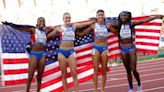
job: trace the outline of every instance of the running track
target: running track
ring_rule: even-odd
[[[140,74],[140,75],[142,82],[143,92],[164,92],[164,59],[159,59],[157,60],[147,61],[143,62],[139,62],[137,67]],[[109,74],[108,72],[106,87],[105,88],[105,92],[127,92],[128,88],[128,86],[126,76],[126,72],[123,66],[124,65],[118,65],[120,66],[112,67],[111,66],[111,70]],[[0,92],[25,92],[25,89],[26,85],[25,84],[2,87],[1,82],[0,80]],[[90,81],[84,82],[86,83],[81,83],[79,87],[80,91],[81,92],[93,92],[93,83],[91,79]],[[34,82],[31,87],[31,92],[35,92],[36,85]],[[135,91],[133,92],[136,92],[136,82],[135,78],[133,78],[134,89]],[[100,92],[101,82],[101,77],[99,77],[99,92]],[[71,92],[72,90],[73,89],[68,90]]]

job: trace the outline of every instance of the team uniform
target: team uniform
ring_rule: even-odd
[[[60,33],[60,41],[63,42],[74,42],[75,38],[74,27],[73,29],[72,23],[69,27],[63,26],[65,25],[61,26],[62,31]],[[60,47],[58,50],[58,53],[63,55],[65,58],[69,58],[69,56],[75,52],[74,49],[74,48],[67,50],[63,48]]]
[[[121,28],[119,33],[119,37],[122,41],[122,39],[134,39],[134,35],[135,35],[134,31],[131,27],[131,25],[129,22],[128,24],[124,24],[124,26],[122,23]],[[120,43],[121,52],[123,52],[127,54],[131,53],[132,51],[136,50],[136,47],[134,43],[130,44],[122,44]],[[130,47],[128,46],[131,45]]]
[[[96,38],[107,38],[108,36],[108,32],[109,28],[107,26],[105,21],[102,25],[100,25],[97,23],[95,23],[94,36]],[[99,52],[100,54],[104,51],[107,50],[108,46],[104,45],[99,45],[95,44],[94,43],[93,48]]]
[[[34,35],[35,39],[32,43],[32,45],[41,45],[45,46],[46,45],[47,37],[45,31],[46,30],[40,30],[36,28],[35,30],[35,34]],[[31,56],[29,57],[35,56],[38,61],[42,58],[42,55],[43,57],[45,55],[45,51],[40,51],[38,52],[31,50],[29,54]]]

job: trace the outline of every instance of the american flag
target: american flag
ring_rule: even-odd
[[[136,32],[136,36],[135,41],[138,53],[139,52],[146,53],[157,54],[159,48],[160,38],[160,33],[162,22],[162,20],[160,19],[157,19],[153,20],[149,22],[144,23],[135,27]],[[136,17],[132,19],[134,20],[140,20],[150,17],[148,16],[140,16],[142,17]]]
[[[2,85],[7,85],[16,84],[25,83],[27,79],[28,63],[28,57],[25,53],[25,47],[28,42],[29,42],[30,34],[25,32],[20,31],[12,28],[12,27],[5,25],[0,25],[0,39],[2,52],[1,54],[1,58],[2,78]]]
[[[42,81],[41,91],[44,92],[59,92],[63,89],[62,86],[61,77],[61,73],[59,68],[59,64],[57,61],[57,52],[60,40],[59,42],[59,40],[58,33],[56,36],[50,39],[48,39],[46,53],[46,65],[43,76]],[[77,68],[79,83],[83,82],[92,78],[93,74],[93,67],[92,62],[91,53],[93,38],[93,33],[89,33],[82,37],[76,35],[75,50],[77,54],[78,70]],[[148,50],[147,48],[143,48],[142,50],[139,50],[141,48],[140,45],[146,45],[143,43],[138,42],[143,40],[137,40],[139,37],[143,39],[147,39],[147,36],[142,36],[143,34],[137,32],[142,32],[143,29],[145,31],[151,34],[152,31],[146,31],[147,30],[147,26],[152,25],[154,25],[158,27],[153,27],[155,33],[158,34],[160,25],[161,22],[155,20],[154,23],[148,22],[150,23],[145,23],[146,26],[141,28],[142,29],[138,31],[137,27],[140,27],[138,26],[136,27],[136,42],[138,50],[138,51],[144,51],[144,52]],[[5,76],[5,75],[3,67],[7,67],[5,70],[7,71],[14,70],[14,67],[9,66],[7,65],[9,64],[5,63],[3,64],[2,65],[2,80],[6,86],[8,84],[5,84],[5,79],[12,81],[14,81],[16,80],[17,82],[12,82],[9,84],[14,84],[19,83],[18,81],[19,81],[23,80],[27,78],[27,72],[26,70],[23,74],[21,73],[16,73],[16,72],[12,75],[17,76],[13,78],[9,75]],[[115,58],[121,55],[120,54],[118,43],[118,37],[115,35],[111,33],[110,32],[108,41],[109,45],[108,50],[109,51],[108,56],[109,54],[109,59],[111,58]],[[19,59],[23,61],[24,62],[19,62],[19,60],[16,60],[16,64],[12,64],[12,65],[16,65],[16,68],[20,67],[20,71],[21,69],[25,69],[28,70],[28,64],[27,66],[28,61],[27,57],[24,53],[24,55],[19,55],[14,57],[7,61],[11,63],[11,59],[19,58]],[[158,48],[158,45],[157,41],[159,41],[159,35],[151,35],[153,38],[150,39],[153,40],[153,41],[148,41],[153,43],[153,42],[157,43],[157,44],[153,46],[157,49],[152,50],[156,52],[157,52]],[[69,88],[70,87],[73,86],[72,78],[71,77],[70,70],[68,69],[67,79]],[[11,54],[7,52],[6,59],[9,59]],[[108,21],[112,21],[116,19],[117,18],[108,18]],[[135,17],[137,18],[132,18],[135,19],[139,19],[142,17]],[[3,41],[2,36],[2,32],[1,35],[1,42]],[[148,47],[152,45],[153,44],[147,44]],[[15,52],[13,53],[16,54],[20,54],[20,51],[19,53]],[[0,28],[3,30],[4,30],[2,25]],[[15,31],[12,32],[16,35]],[[145,16],[141,16],[144,18],[145,18]],[[3,47],[4,46],[3,44],[5,43],[2,43]],[[22,82],[19,82],[22,83],[26,81],[24,81]],[[81,29],[79,30],[83,30],[85,29]],[[16,29],[11,29],[14,30],[15,30]],[[157,23],[158,25],[155,24]],[[18,79],[13,79],[16,78]]]

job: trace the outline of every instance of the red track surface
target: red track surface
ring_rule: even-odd
[[[161,60],[157,60],[142,62],[138,63],[138,65],[137,67],[140,74],[143,90],[143,92],[164,92],[164,59],[159,59]],[[111,66],[111,70],[109,74],[108,73],[107,81],[105,89],[105,92],[127,92],[128,88],[128,84],[126,76],[126,72],[123,65],[118,65],[120,66],[112,67]],[[25,92],[25,88],[26,86],[25,84],[19,85],[8,86],[2,87],[1,82],[0,80],[0,92]],[[81,92],[93,92],[93,83],[91,79],[90,81],[84,82],[86,83],[81,83],[79,87],[80,91]],[[31,87],[31,92],[35,92],[36,85],[34,82]],[[133,78],[134,90],[134,92],[136,92],[136,87],[137,87],[135,78]],[[99,77],[99,92],[100,92],[101,84],[101,77]],[[71,92],[72,90],[73,89],[68,90]]]

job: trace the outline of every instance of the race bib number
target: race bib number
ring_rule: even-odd
[[[131,30],[129,26],[127,25],[123,26],[125,27],[121,27],[121,29],[120,34],[121,38],[130,38],[131,36]]]

